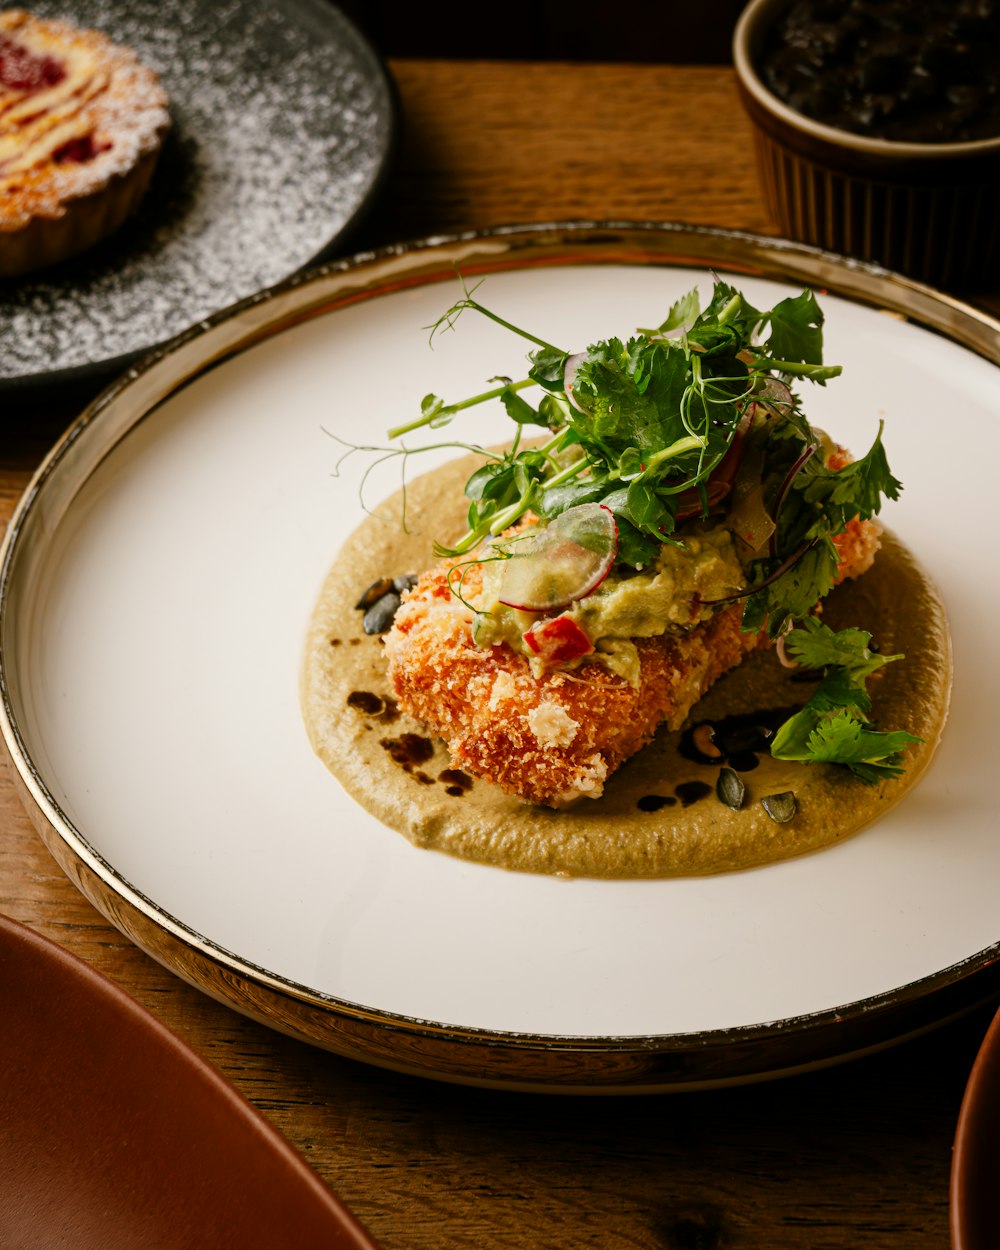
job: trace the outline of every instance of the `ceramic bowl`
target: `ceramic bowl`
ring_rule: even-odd
[[[734,29],[733,58],[741,100],[752,123],[759,171],[767,204],[782,233],[792,239],[877,264],[934,286],[963,290],[982,288],[1000,275],[1000,216],[995,205],[1000,178],[1000,136],[965,142],[912,142],[868,137],[816,121],[786,104],[765,85],[759,64],[768,31],[790,5],[790,0],[749,0]]]

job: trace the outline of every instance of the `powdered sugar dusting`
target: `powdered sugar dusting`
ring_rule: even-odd
[[[45,0],[30,7],[40,17],[66,16],[133,48],[159,74],[170,98],[173,123],[152,186],[137,216],[112,238],[90,252],[44,273],[0,285],[0,382],[47,376],[96,364],[116,364],[159,343],[231,303],[297,271],[332,244],[366,206],[388,158],[393,120],[390,90],[376,56],[338,9],[322,0],[170,0]]]

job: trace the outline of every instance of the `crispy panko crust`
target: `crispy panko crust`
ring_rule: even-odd
[[[457,766],[525,800],[557,808],[583,797],[598,798],[609,775],[650,740],[661,725],[677,730],[708,688],[752,651],[767,643],[766,635],[741,631],[742,604],[734,603],[685,634],[635,640],[640,662],[640,681],[635,687],[599,663],[587,663],[572,672],[553,670],[536,679],[525,659],[505,645],[477,648],[471,637],[472,614],[449,589],[447,562],[425,572],[404,599],[384,643],[388,672],[400,707],[445,741]],[[854,520],[836,541],[841,560],[840,578],[859,576],[871,565],[879,545],[877,525]]]

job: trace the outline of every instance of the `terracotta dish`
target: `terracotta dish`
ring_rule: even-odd
[[[336,1250],[376,1250],[375,1243],[295,1151],[230,1085],[148,1012],[111,983],[57,945],[12,920],[0,916],[0,1067],[0,1244],[24,1250],[47,1250],[61,1244],[80,1250],[134,1250],[232,1246],[252,1250],[287,1245],[321,1245]]]
[[[972,1069],[961,1108],[956,1132],[951,1173],[951,1235],[953,1250],[989,1250],[997,1245],[997,1214],[1000,1189],[1000,1012],[993,1019]]]

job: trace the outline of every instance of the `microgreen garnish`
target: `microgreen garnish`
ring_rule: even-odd
[[[465,490],[470,501],[467,532],[440,552],[460,556],[531,512],[546,522],[577,503],[601,502],[614,512],[620,531],[618,562],[640,568],[650,564],[678,526],[692,515],[706,515],[731,486],[737,465],[724,465],[761,426],[782,426],[779,441],[790,448],[769,474],[783,482],[806,444],[809,427],[786,385],[787,401],[775,400],[775,375],[807,379],[822,385],[841,370],[822,363],[822,315],[811,291],[780,301],[771,310],[759,311],[738,291],[717,279],[708,306],[702,311],[696,289],[678,300],[660,326],[625,339],[605,339],[574,355],[503,319],[479,301],[470,289],[431,326],[431,336],[454,327],[460,315],[473,310],[532,343],[526,378],[492,380],[501,383],[454,403],[428,394],[417,418],[390,431],[391,438],[425,427],[438,429],[477,404],[499,399],[520,433],[533,425],[552,432],[542,448],[513,446],[507,454],[485,464],[471,476]],[[798,598],[785,612],[775,591],[753,603],[752,613],[766,608],[769,623],[777,631],[791,611],[798,616]],[[755,583],[761,585],[802,544],[772,541],[769,567],[755,569]],[[542,392],[536,405],[522,393],[532,386]]]
[[[827,760],[845,764],[866,781],[897,773],[899,750],[913,740],[908,734],[880,734],[868,726],[863,664],[817,659],[813,609],[838,580],[839,556],[834,540],[855,517],[867,521],[902,490],[885,457],[880,426],[870,450],[857,461],[829,468],[825,436],[811,427],[791,386],[805,380],[822,387],[842,369],[823,363],[823,313],[809,289],[761,311],[742,293],[714,275],[711,297],[704,309],[696,289],[676,300],[659,326],[593,343],[581,351],[554,345],[503,318],[475,298],[479,285],[470,288],[429,328],[432,339],[472,311],[527,341],[529,366],[523,378],[492,377],[483,391],[455,402],[427,394],[417,417],[388,431],[392,440],[425,428],[438,430],[485,402],[500,402],[516,428],[511,447],[500,454],[466,442],[436,443],[477,452],[483,461],[466,480],[467,530],[449,543],[434,546],[438,556],[463,557],[528,518],[544,525],[580,504],[599,504],[611,512],[618,530],[614,561],[623,574],[653,565],[666,545],[683,541],[684,526],[712,517],[734,534],[745,576],[745,587],[716,604],[743,600],[742,628],[783,639],[786,652],[828,672],[812,700],[778,734],[772,751],[783,758]],[[402,461],[427,447],[363,448]],[[522,439],[535,426],[541,441]],[[456,593],[461,599],[463,574],[456,575]]]
[[[492,554],[479,554],[475,558],[459,562],[450,567],[447,574],[447,581],[450,591],[466,608],[475,613],[477,609],[473,603],[465,597],[464,586],[465,580],[471,570],[493,562],[504,561],[511,558],[511,552],[504,548],[497,547],[492,550]]]

